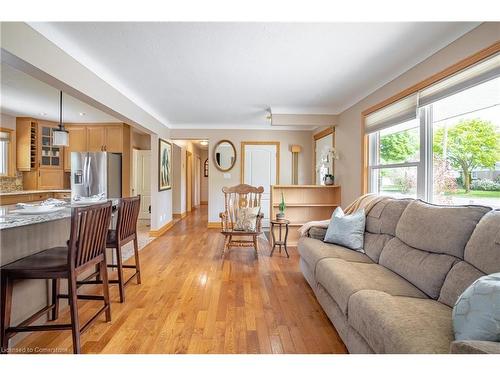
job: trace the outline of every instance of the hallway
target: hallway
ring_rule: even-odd
[[[268,241],[261,240],[258,260],[254,258],[253,251],[248,248],[234,248],[221,259],[223,240],[218,229],[207,229],[207,205],[202,205],[176,224],[164,235],[148,244],[140,253],[143,284],[137,285],[133,280],[126,289],[126,300],[123,305],[118,302],[117,286],[111,286],[112,310],[112,322],[106,323],[102,317],[82,336],[82,353],[346,353],[345,348],[332,325],[322,310],[298,268],[298,253],[292,248],[289,260],[285,255],[276,253],[270,258]],[[70,331],[33,333],[19,343],[17,347],[40,348],[47,352],[72,353]],[[79,303],[82,323],[90,317],[98,303],[87,301]],[[68,320],[68,312],[64,310],[59,321]]]

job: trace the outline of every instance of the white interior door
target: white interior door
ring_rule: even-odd
[[[139,219],[149,219],[150,217],[151,194],[150,173],[150,169],[151,150],[133,150],[133,188],[132,195],[141,195],[141,209],[139,215]]]
[[[244,165],[244,183],[254,186],[264,186],[264,191],[261,203],[261,211],[264,215],[263,223],[263,227],[269,227],[270,207],[271,202],[270,199],[270,186],[277,184],[277,172],[276,168],[277,154],[277,145],[250,145],[246,144],[244,147],[244,156],[245,160]]]

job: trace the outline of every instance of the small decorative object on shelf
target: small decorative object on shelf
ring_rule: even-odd
[[[333,185],[334,183],[334,176],[331,174],[326,174],[324,177],[324,181],[325,185]]]
[[[281,194],[281,202],[280,202],[278,207],[279,209],[279,211],[276,215],[276,219],[279,220],[283,220],[285,216],[284,212],[286,208],[285,202],[284,200],[283,191]]]

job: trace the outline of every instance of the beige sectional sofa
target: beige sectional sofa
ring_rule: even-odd
[[[299,239],[300,266],[304,276],[314,291],[321,305],[351,353],[500,353],[500,342],[455,341],[452,324],[452,308],[460,294],[474,281],[482,275],[500,272],[500,211],[481,206],[438,206],[411,199],[387,199],[376,204],[367,214],[364,241],[364,253],[322,242],[326,229],[310,228],[308,237]]]

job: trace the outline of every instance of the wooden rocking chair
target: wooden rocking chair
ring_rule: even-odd
[[[265,189],[261,186],[257,188],[246,184],[240,184],[232,187],[223,187],[224,199],[224,212],[219,214],[221,221],[221,233],[225,236],[224,245],[222,256],[224,256],[225,251],[233,246],[242,247],[254,247],[256,258],[258,255],[258,236],[262,234],[261,222],[264,215],[261,211],[257,217],[256,227],[255,231],[233,230],[237,220],[238,210],[244,208],[260,207],[262,194]],[[233,237],[239,238],[235,241]],[[248,237],[252,237],[251,241]]]

